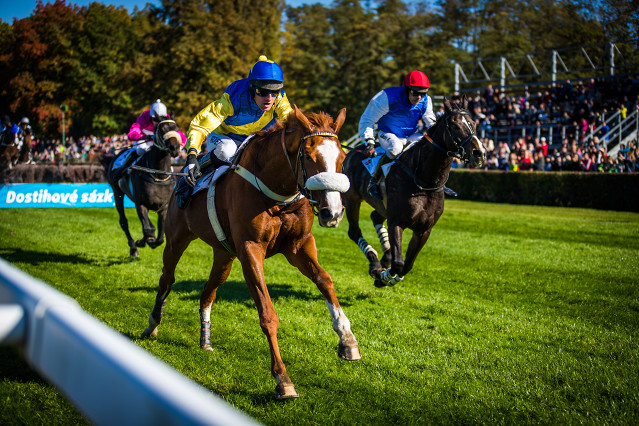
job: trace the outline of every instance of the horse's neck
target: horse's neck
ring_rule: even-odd
[[[143,160],[147,167],[159,170],[169,170],[171,160],[168,151],[161,150],[155,147],[151,147],[144,155]]]
[[[271,190],[280,195],[293,195],[297,190],[297,186],[293,170],[286,159],[284,150],[282,148],[280,139],[282,134],[278,132],[277,135],[268,136],[264,139],[252,141],[253,146],[243,154],[239,164],[259,178]],[[295,167],[297,158],[291,158],[291,164]]]
[[[412,167],[418,179],[424,184],[435,187],[443,185],[447,180],[452,164],[453,159],[440,149],[429,142],[423,140],[424,146],[419,147],[415,152],[418,154],[412,157],[413,162]],[[441,146],[440,138],[433,138],[433,142]]]

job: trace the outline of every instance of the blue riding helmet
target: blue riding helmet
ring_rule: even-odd
[[[282,89],[284,84],[284,79],[282,70],[278,64],[272,61],[268,60],[266,56],[262,55],[250,70],[248,78],[252,86],[256,88],[276,91]]]

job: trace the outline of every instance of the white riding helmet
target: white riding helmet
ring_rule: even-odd
[[[29,124],[29,119],[27,117],[23,117],[21,120],[21,124],[26,123],[24,124]]]
[[[150,110],[150,114],[151,118],[155,118],[164,117],[168,115],[166,106],[159,100],[161,99],[157,99],[155,103],[152,104]]]

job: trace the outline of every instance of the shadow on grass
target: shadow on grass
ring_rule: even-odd
[[[10,347],[0,347],[0,381],[6,380],[23,383],[36,383],[45,384],[46,382],[39,374],[30,367],[16,348]]]
[[[267,284],[268,290],[271,300],[275,302],[291,298],[301,300],[323,299],[321,294],[312,282],[308,281],[309,284],[308,291],[298,290],[289,284],[273,283]],[[253,299],[245,282],[229,280],[218,288],[217,297],[217,301],[240,303],[247,306],[253,307],[254,303]],[[199,301],[201,292],[204,288],[205,281],[179,281],[174,284],[171,291],[171,294],[179,295],[180,299]],[[144,287],[129,287],[130,292],[144,292],[157,293],[157,287],[142,286]],[[340,306],[350,306],[350,302],[343,302],[340,300]]]
[[[137,259],[120,257],[107,257],[98,260],[87,258],[74,254],[63,254],[51,252],[17,249],[0,249],[0,256],[10,263],[20,263],[32,265],[38,265],[50,263],[58,263],[81,264],[96,266],[110,266],[129,263],[137,261]]]

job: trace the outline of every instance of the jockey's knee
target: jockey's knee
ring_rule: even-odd
[[[213,150],[214,155],[220,160],[224,162],[230,162],[234,156],[237,150],[237,146],[234,142],[230,140],[226,141],[227,140],[223,140],[218,142]]]
[[[147,150],[143,147],[137,147],[136,149],[136,153],[140,158],[146,151]]]

